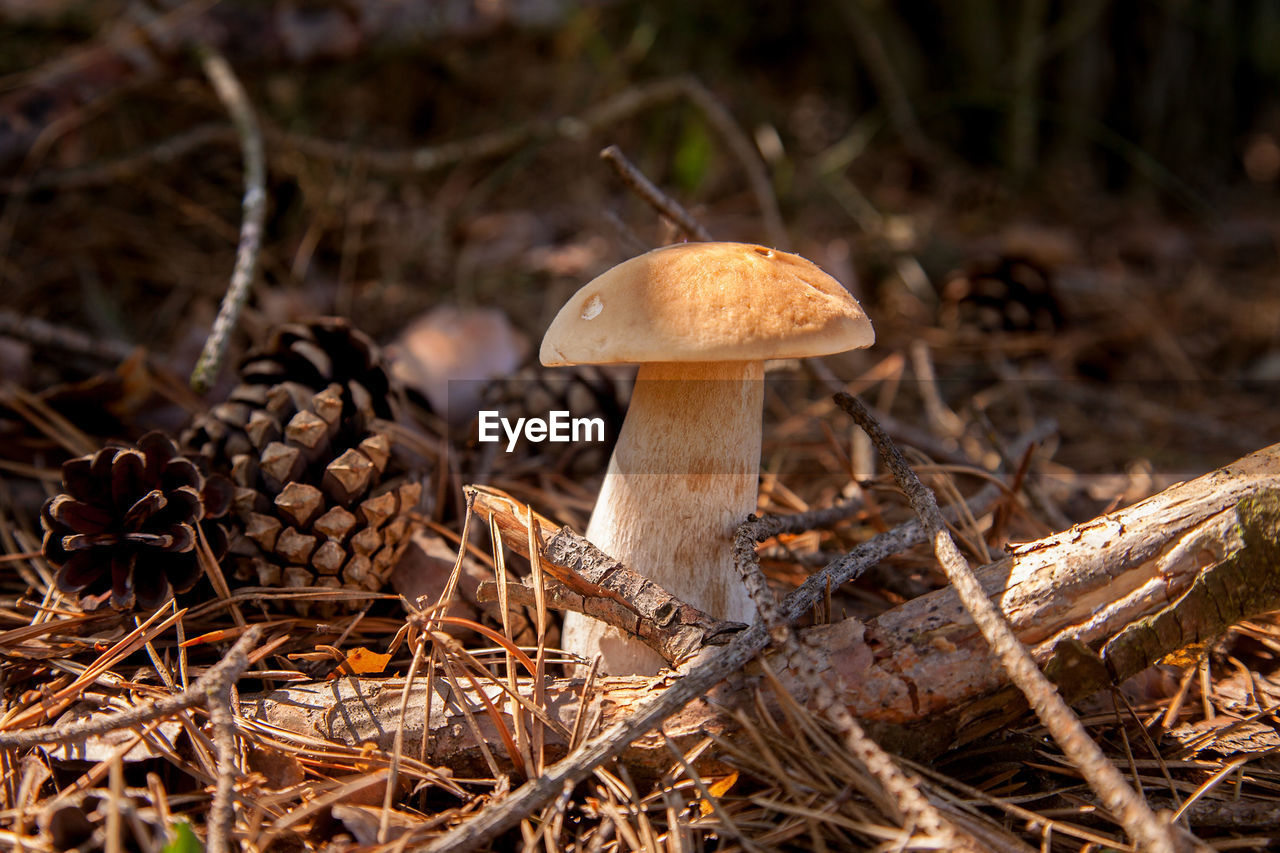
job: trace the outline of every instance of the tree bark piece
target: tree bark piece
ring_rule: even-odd
[[[733,634],[747,627],[741,623],[721,621],[678,599],[662,587],[625,566],[568,528],[560,527],[502,491],[482,486],[467,486],[465,491],[474,512],[500,529],[504,543],[526,556],[530,549],[528,531],[531,527],[540,538],[542,531],[555,531],[537,543],[542,569],[558,583],[550,588],[550,605],[596,617],[638,636],[672,666],[679,666],[710,645],[724,645]],[[525,596],[517,592],[518,603],[527,603]]]
[[[1280,448],[1278,444],[1190,482],[1179,484],[1142,502],[1015,549],[1007,558],[977,570],[979,580],[1001,607],[1016,632],[1069,699],[1081,698],[1187,645],[1210,639],[1235,622],[1280,605]],[[884,745],[908,755],[929,756],[946,747],[982,736],[1019,717],[1026,707],[1004,679],[953,590],[943,589],[903,604],[864,625],[854,620],[802,629],[802,639],[828,650],[824,674],[853,714],[866,722]],[[399,683],[375,679],[342,679],[322,685],[300,685],[242,699],[241,712],[293,731],[315,733],[354,745],[371,740],[386,747],[397,724]],[[456,768],[468,767],[479,751],[459,722],[461,714],[433,696],[429,720],[409,721],[404,750],[412,755],[427,735],[427,761]],[[585,710],[588,720],[599,712],[601,729],[625,721],[658,691],[674,689],[683,679],[667,677],[600,678]],[[696,700],[674,718],[671,734],[733,728],[730,717],[705,700]],[[550,715],[572,727],[582,681],[554,679],[547,690]],[[667,754],[654,737],[633,741],[620,759],[639,768],[664,766]],[[713,698],[717,706],[729,703],[761,675],[749,665]],[[804,691],[784,665],[776,668],[789,690]],[[411,698],[411,707],[428,707],[425,694]],[[462,697],[482,708],[477,697]]]
[[[1128,678],[1168,653],[1212,638],[1235,621],[1280,606],[1280,573],[1266,567],[1266,556],[1277,541],[1274,495],[1280,484],[1280,445],[1275,445],[1193,481],[1177,485],[1132,506],[1014,549],[1008,557],[977,571],[982,587],[996,600],[1018,636],[1069,699],[1079,699],[1112,682]],[[876,664],[847,696],[859,716],[894,727],[929,718],[928,742],[936,746],[979,738],[1021,714],[1026,706],[1009,687],[954,591],[948,588],[911,600],[868,624],[866,642],[874,649]],[[921,731],[915,731],[902,746],[922,746]],[[1247,548],[1242,530],[1252,530]]]

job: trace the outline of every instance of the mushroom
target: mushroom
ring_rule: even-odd
[[[684,601],[720,619],[751,623],[756,609],[733,564],[731,542],[736,528],[757,505],[765,360],[830,354],[871,345],[875,335],[866,313],[842,285],[805,258],[756,245],[708,242],[670,245],[627,260],[584,285],[560,310],[543,339],[539,356],[544,365],[636,363],[640,365],[628,411],[585,536],[595,545]],[[665,662],[640,641],[591,617],[567,612],[561,646],[586,657],[601,654],[601,672],[615,674],[655,674]]]

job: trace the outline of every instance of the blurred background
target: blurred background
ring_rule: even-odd
[[[268,204],[258,277],[230,359],[274,324],[317,313],[342,313],[396,353],[401,371],[429,397],[431,382],[505,376],[530,359],[550,318],[576,287],[619,260],[683,236],[627,188],[597,155],[612,143],[720,239],[763,242],[813,258],[861,298],[880,333],[877,348],[829,363],[840,380],[906,381],[932,370],[945,406],[964,413],[977,395],[997,424],[1049,415],[1061,423],[1065,466],[1094,473],[1138,470],[1139,493],[1160,484],[1146,474],[1203,470],[1275,440],[1280,359],[1280,7],[1268,0],[1135,2],[1025,0],[742,2],[535,0],[276,0],[146,3],[118,0],[3,0],[0,4],[0,308],[0,362],[9,381],[35,391],[97,374],[137,347],[174,382],[147,381],[110,401],[125,433],[177,422],[200,403],[178,393],[206,336],[234,264],[244,185],[240,139],[201,67],[210,50],[224,55],[243,85],[264,135]],[[158,386],[184,404],[172,412],[141,402]],[[895,401],[905,420],[930,413],[906,393]]]

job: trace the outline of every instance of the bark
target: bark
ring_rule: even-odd
[[[1168,653],[1211,639],[1234,622],[1280,606],[1280,444],[1132,506],[1016,548],[1006,558],[980,569],[977,576],[1067,699],[1078,699],[1138,672]],[[829,651],[823,672],[852,714],[865,721],[884,745],[910,756],[929,756],[950,745],[979,737],[1021,716],[1026,706],[1009,686],[953,591],[945,588],[902,605],[863,625],[855,620],[802,629],[803,639]],[[321,685],[300,685],[241,699],[242,713],[299,733],[316,734],[354,745],[371,741],[386,749],[397,726],[401,682],[373,679],[342,679]],[[424,683],[418,683],[408,707],[430,710],[405,721],[405,752],[461,774],[484,766],[456,702],[468,702],[486,739],[498,737],[475,695],[454,696],[443,683],[427,704]],[[667,732],[680,741],[734,728],[726,709],[749,697],[760,676],[751,665],[703,699],[690,704],[668,721]],[[598,678],[588,699],[585,718],[605,727],[628,717],[638,704],[679,677]],[[559,725],[546,731],[550,757],[565,752],[563,732],[573,730],[582,680],[549,680],[548,716]],[[653,735],[634,742],[621,759],[641,771],[662,772],[670,756]],[[788,688],[800,696],[804,691],[780,659],[772,658]],[[500,687],[484,688],[495,701]]]
[[[747,627],[743,624],[718,620],[677,598],[661,586],[627,567],[566,527],[560,527],[502,491],[481,486],[467,486],[466,490],[471,511],[499,529],[505,544],[518,553],[528,555],[530,535],[537,541],[541,568],[550,579],[544,586],[547,607],[588,615],[631,633],[650,647],[675,668],[711,646],[724,645],[733,634]],[[508,583],[511,604],[537,605],[534,588]],[[480,602],[500,600],[494,583],[483,583],[478,591]]]

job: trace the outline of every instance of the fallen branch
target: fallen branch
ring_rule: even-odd
[[[1039,540],[1014,547],[1008,556],[974,572],[984,592],[995,599],[1019,640],[1028,646],[1040,667],[1058,678],[1058,689],[1073,701],[1138,673],[1163,656],[1191,644],[1211,641],[1234,622],[1280,607],[1280,575],[1273,568],[1280,537],[1276,494],[1280,487],[1280,445],[1274,445],[1192,481],[1175,485],[1141,502]],[[902,746],[921,753],[982,737],[1024,713],[1026,706],[1009,687],[954,589],[945,588],[909,601],[868,622],[865,641],[875,650],[876,662],[847,693],[861,717],[903,734],[902,727],[927,718],[929,726],[914,729]],[[839,626],[817,626],[814,632],[835,632]]]
[[[482,486],[468,486],[464,490],[477,515],[500,529],[504,543],[517,552],[527,555],[532,550],[527,531],[555,530],[546,541],[535,542],[543,571],[558,583],[547,587],[549,607],[578,611],[599,618],[640,638],[674,666],[679,666],[710,645],[724,645],[732,634],[747,626],[716,619],[678,599],[658,585],[621,564],[566,527],[560,527],[502,491]],[[510,585],[519,603],[532,603],[532,588],[526,596]],[[486,583],[481,592],[497,599],[495,587]]]
[[[228,347],[231,333],[248,296],[260,250],[266,209],[265,156],[261,131],[247,95],[228,62],[210,47],[201,47],[202,64],[211,84],[230,114],[240,140],[244,165],[244,189],[240,236],[230,282],[209,336],[191,376],[191,385],[198,392],[204,393],[215,381]]]
[[[1025,696],[1036,715],[1104,804],[1115,814],[1132,839],[1154,853],[1171,853],[1196,844],[1193,837],[1183,837],[1184,831],[1158,816],[1109,760],[1015,634],[1000,609],[990,599],[948,531],[934,494],[918,479],[892,441],[856,398],[843,392],[834,399],[870,437],[932,539],[936,555],[959,598],[1005,673]]]

